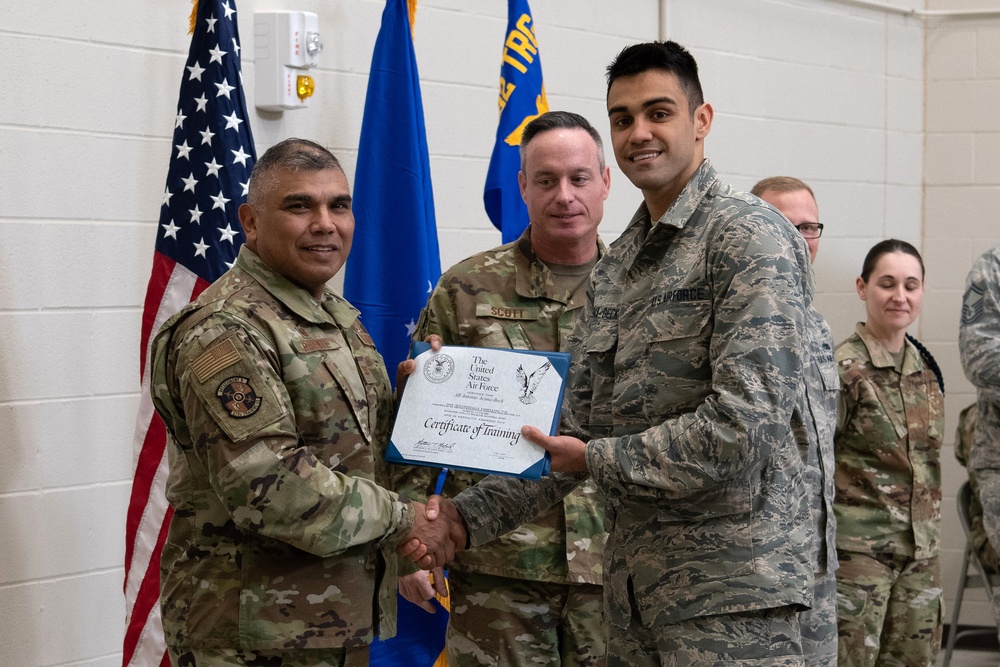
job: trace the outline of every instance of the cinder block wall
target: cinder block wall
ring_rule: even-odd
[[[58,0],[43,5],[12,4],[0,29],[0,145],[0,286],[0,429],[4,458],[0,478],[0,664],[25,665],[119,665],[124,614],[121,590],[125,510],[130,489],[132,433],[137,405],[139,320],[165,177],[177,96],[189,39],[186,34],[188,3],[80,3]],[[866,248],[887,234],[926,244],[931,282],[950,291],[929,298],[919,332],[944,361],[951,387],[960,387],[957,357],[942,348],[954,343],[961,278],[975,251],[987,245],[991,226],[956,226],[953,215],[935,223],[930,214],[935,188],[980,187],[981,181],[933,182],[942,169],[928,125],[926,227],[923,222],[925,54],[932,73],[938,28],[925,22],[822,0],[636,0],[624,4],[589,0],[534,0],[533,9],[550,106],[586,114],[608,141],[603,71],[624,45],[665,35],[689,46],[700,62],[705,93],[717,112],[706,153],[725,177],[742,189],[776,172],[797,175],[814,185],[827,230],[816,266],[821,306],[841,339],[863,314],[852,287]],[[500,241],[481,209],[482,188],[495,131],[498,76],[507,5],[499,0],[421,0],[415,29],[444,267]],[[311,109],[281,114],[254,112],[251,122],[259,153],[287,135],[312,138],[333,148],[353,178],[370,59],[383,5],[382,0],[340,0],[336,3],[239,0],[244,56],[244,83],[252,107],[254,91],[252,12],[275,9],[316,11],[325,42]],[[608,241],[620,233],[641,197],[614,167],[603,232]],[[989,155],[968,153],[950,158],[971,174],[989,168]],[[987,106],[966,132],[966,143],[989,142]],[[970,82],[968,95],[998,97],[992,81]],[[936,258],[957,237],[965,250],[960,259]],[[955,131],[950,112],[939,113],[940,135]],[[953,471],[946,480],[945,495],[953,496],[961,477]],[[966,621],[989,623],[988,609]],[[928,79],[928,99],[942,75]],[[931,328],[931,316],[950,336]],[[955,580],[953,558],[945,581]]]

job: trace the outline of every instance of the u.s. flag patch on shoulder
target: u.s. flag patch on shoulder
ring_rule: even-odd
[[[248,378],[242,377],[231,377],[222,381],[217,389],[216,394],[223,406],[231,417],[238,418],[246,418],[257,412],[261,405],[262,399],[256,393],[250,384]]]
[[[980,319],[983,313],[983,299],[985,291],[983,286],[976,284],[971,284],[965,294],[963,301],[961,321],[965,325],[974,324]]]

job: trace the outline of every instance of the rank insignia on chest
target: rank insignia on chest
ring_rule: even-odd
[[[255,392],[249,383],[248,377],[231,377],[222,381],[217,389],[216,394],[229,415],[235,418],[246,418],[257,412],[261,405],[262,399]]]

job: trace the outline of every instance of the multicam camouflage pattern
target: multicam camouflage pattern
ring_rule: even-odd
[[[178,654],[170,652],[171,666],[176,667],[362,667],[369,664],[367,645],[352,649],[309,649],[269,652],[235,649],[191,649]]]
[[[868,554],[842,551],[837,575],[838,583],[839,667],[873,667],[877,665],[896,665],[908,667],[931,667],[936,664],[941,645],[943,607],[939,558],[915,559],[899,554]]]
[[[555,351],[564,350],[566,340],[586,300],[587,279],[571,294],[556,287],[553,274],[531,249],[530,225],[519,240],[468,258],[445,271],[422,313],[413,338],[420,341],[435,333],[448,345]],[[601,584],[603,551],[607,536],[603,528],[603,499],[592,482],[587,481],[549,511],[496,540],[460,554],[453,565],[454,569],[536,581]],[[412,498],[421,499],[437,480],[439,468],[415,467],[401,487]],[[486,477],[482,474],[452,470],[447,475],[442,494],[451,498]]]
[[[603,665],[607,631],[601,616],[602,560],[607,535],[603,527],[603,499],[591,480],[586,480],[555,506],[506,535],[458,555],[452,567],[450,582],[452,609],[446,643],[450,667],[487,664],[499,655],[503,665]],[[570,294],[531,249],[530,225],[519,240],[468,258],[444,273],[425,307],[413,337],[417,341],[435,333],[448,345],[561,351],[586,300],[586,278]],[[419,500],[433,487],[440,469],[416,466],[408,469],[400,489]],[[441,493],[450,498],[486,477],[478,473],[450,470]]]
[[[980,498],[979,480],[975,472],[968,470],[971,495],[970,503],[967,509],[970,527],[969,539],[983,566],[993,573],[1000,573],[1000,558],[988,538],[984,525],[984,513]],[[955,451],[956,457],[963,466],[968,466],[968,458],[976,428],[978,412],[978,404],[972,404],[964,409],[960,414],[956,432]]]
[[[858,323],[854,334],[837,346],[836,355],[842,382],[841,401],[836,438],[836,493],[837,543],[840,553],[895,554],[916,559],[932,558],[938,554],[941,506],[941,474],[940,453],[944,423],[944,401],[934,373],[923,361],[916,347],[907,339],[901,374],[897,371],[892,357],[885,347],[868,333],[863,323]]]
[[[539,581],[519,580],[453,569],[450,575],[451,611],[446,639],[446,648],[449,667],[479,667],[483,665],[504,665],[510,667],[534,667],[548,665],[567,667],[596,667],[604,665],[607,631],[602,619],[602,586],[590,584],[570,585]]]
[[[800,457],[789,425],[801,377],[806,279],[792,246],[805,242],[774,210],[723,185],[706,160],[663,218],[651,224],[645,205],[595,268],[593,294],[568,346],[574,355],[564,412],[571,433],[587,441],[588,468],[606,497],[605,612],[610,623],[624,630],[636,615],[643,627],[654,628],[696,617],[811,603],[813,576],[808,550],[813,530]],[[489,478],[455,500],[467,521],[474,546],[523,521],[561,496],[578,477],[556,474],[537,483]],[[623,638],[612,631],[609,648]]]
[[[801,667],[807,664],[800,653],[798,617],[789,606],[748,612],[691,618],[674,624],[652,628],[634,624],[622,642],[616,642],[608,656],[607,667],[660,667],[717,666],[722,665],[740,667]]]
[[[287,649],[351,647],[369,643],[375,633],[385,637],[395,634],[396,541],[413,525],[413,509],[388,489],[388,471],[382,457],[391,419],[390,387],[383,362],[350,304],[328,291],[320,304],[306,292],[272,271],[244,246],[234,267],[164,326],[153,342],[151,376],[154,403],[169,430],[167,498],[175,511],[161,559],[161,607],[167,644],[176,650],[216,648],[269,651]]]

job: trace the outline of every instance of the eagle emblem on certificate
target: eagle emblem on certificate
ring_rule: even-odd
[[[517,378],[522,391],[519,397],[520,402],[524,404],[529,404],[537,402],[534,394],[546,371],[551,368],[551,362],[547,361],[529,375],[523,368],[523,365],[519,365],[517,369]]]

